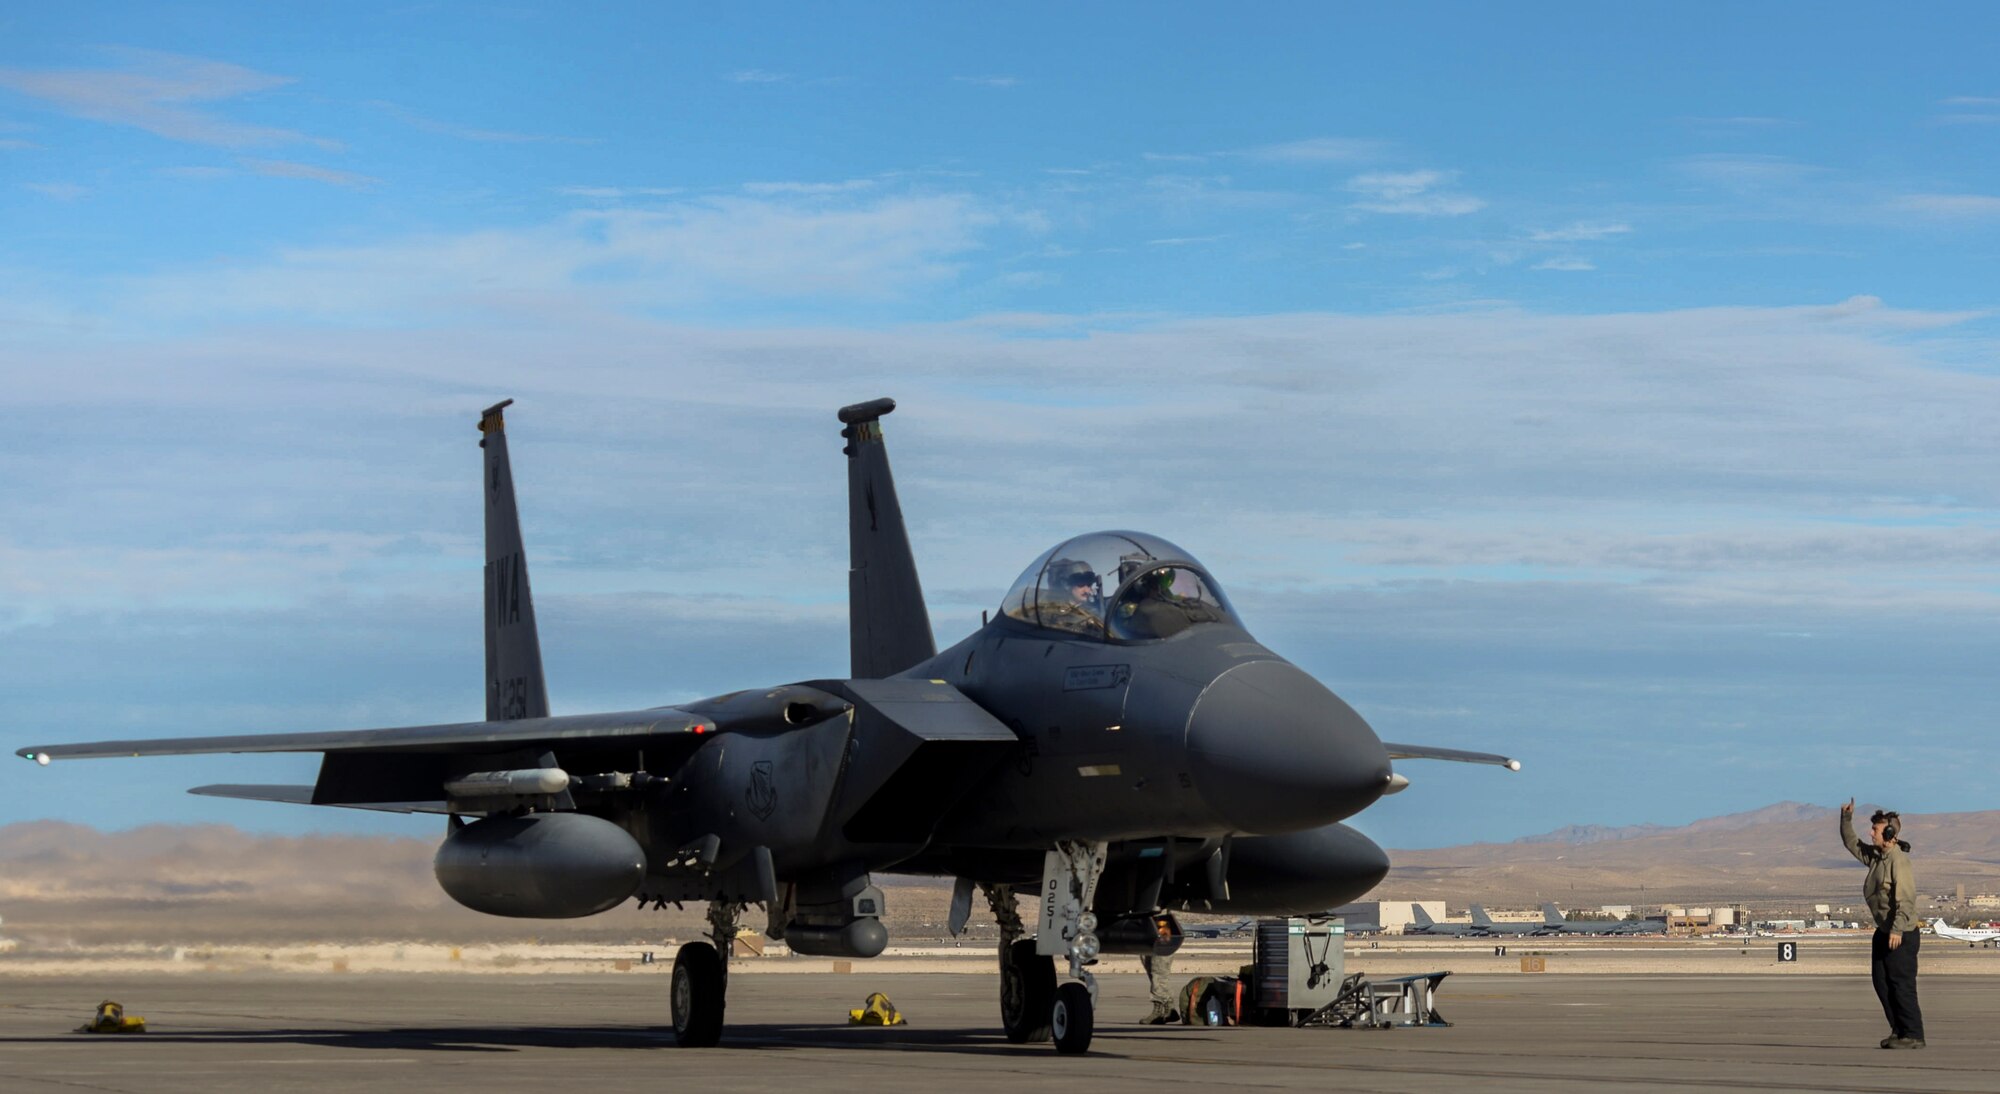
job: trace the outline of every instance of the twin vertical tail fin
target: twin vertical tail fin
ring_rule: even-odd
[[[485,527],[485,601],[486,721],[547,717],[550,712],[502,414],[513,400],[507,399],[483,411],[478,425],[484,457]]]
[[[850,630],[851,676],[859,680],[890,677],[933,657],[937,651],[883,439],[880,418],[894,410],[894,400],[885,398],[842,408],[838,414],[847,443],[850,514]]]

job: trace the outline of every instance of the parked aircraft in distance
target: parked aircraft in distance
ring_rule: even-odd
[[[1183,926],[1184,937],[1208,939],[1239,936],[1248,933],[1255,928],[1256,918],[1245,916],[1233,923]]]
[[[205,785],[196,794],[448,817],[433,871],[446,894],[477,912],[528,918],[581,918],[620,905],[707,901],[710,939],[681,946],[670,979],[671,1024],[680,1045],[716,1045],[724,1029],[728,956],[746,906],[764,908],[768,935],[802,954],[874,958],[890,941],[873,872],[955,877],[950,927],[959,934],[979,893],[1000,925],[1000,1013],[1007,1038],[1083,1053],[1091,1042],[1099,954],[1172,954],[1183,938],[1174,909],[1253,915],[1313,914],[1363,895],[1388,873],[1386,852],[1343,821],[1408,784],[1392,760],[1431,759],[1520,767],[1503,755],[1382,742],[1365,719],[1324,685],[1256,640],[1210,570],[1173,542],[1137,531],[1106,531],[1071,537],[1039,555],[1008,588],[991,620],[952,647],[938,651],[890,469],[881,421],[896,405],[884,398],[840,409],[849,508],[850,675],[743,690],[665,708],[551,716],[501,404],[479,416],[485,537],[485,720],[465,723],[342,731],[35,745],[18,751],[31,760],[211,753],[323,753],[314,785]],[[1187,519],[1175,490],[1161,490],[1159,515]],[[1054,958],[1064,959],[1071,981],[1058,986]],[[819,542],[824,529],[800,528],[800,542]],[[1016,905],[1021,892],[1035,894],[1029,918]]]
[[[1970,928],[1958,928],[1950,926],[1942,917],[1932,920],[1927,929],[1940,938],[1965,942],[1973,946],[2000,944],[2000,929]]]
[[[1472,904],[1470,910],[1472,923],[1486,934],[1493,936],[1520,936],[1543,935],[1553,933],[1545,924],[1538,922],[1495,922],[1480,904]]]
[[[1655,919],[1623,920],[1570,920],[1552,902],[1542,904],[1546,933],[1555,934],[1617,936],[1666,933],[1666,921]]]
[[[1482,937],[1491,933],[1475,924],[1450,922],[1438,922],[1432,919],[1420,904],[1412,903],[1412,922],[1404,928],[1404,934],[1449,937]]]

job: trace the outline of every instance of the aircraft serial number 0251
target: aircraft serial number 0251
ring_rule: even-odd
[[[33,760],[230,752],[321,752],[320,774],[311,786],[210,784],[196,794],[448,817],[434,866],[441,888],[464,906],[493,915],[550,918],[589,916],[626,903],[707,902],[710,938],[683,946],[674,963],[669,1012],[680,1045],[715,1045],[724,1033],[726,962],[744,910],[761,907],[769,936],[798,953],[872,958],[889,942],[875,872],[955,877],[954,934],[980,893],[1000,926],[1001,1019],[1008,1038],[1082,1053],[1094,1036],[1095,963],[1102,953],[1171,954],[1182,942],[1176,909],[1278,915],[1318,912],[1362,895],[1388,872],[1385,852],[1341,821],[1408,783],[1391,762],[1412,757],[1519,766],[1505,756],[1382,742],[1360,715],[1318,681],[1255,641],[1209,569],[1175,544],[1146,532],[1108,531],[1074,537],[1041,554],[1014,582],[989,622],[943,652],[936,647],[880,427],[895,403],[885,398],[841,409],[850,513],[850,675],[734,692],[676,706],[591,714],[551,715],[501,404],[480,415],[485,503],[485,720],[349,731],[36,745],[18,753]],[[1018,913],[1018,892],[1039,891],[1033,927]]]

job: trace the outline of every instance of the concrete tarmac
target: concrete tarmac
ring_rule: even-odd
[[[857,973],[735,977],[723,1046],[682,1051],[665,1028],[666,975],[121,974],[0,978],[0,1089],[12,1094],[315,1091],[555,1091],[589,1089],[976,1092],[1075,1081],[1089,1094],[1186,1088],[1375,1091],[1807,1091],[2000,1092],[2000,976],[1959,975],[1921,982],[1931,1047],[1920,1051],[1880,1051],[1885,1024],[1865,976],[1532,975],[1488,972],[1450,977],[1437,999],[1452,1028],[1368,1031],[1136,1026],[1146,1007],[1143,977],[1102,977],[1096,1045],[1088,1057],[1059,1058],[1049,1045],[1011,1046],[997,1031],[997,977],[956,973]],[[120,1038],[69,1033],[106,997],[149,1019],[150,1033]],[[911,1024],[887,1029],[845,1026],[845,1012],[874,990],[886,991]]]

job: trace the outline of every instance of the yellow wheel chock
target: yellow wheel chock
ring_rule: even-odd
[[[903,1017],[884,994],[876,991],[868,996],[862,1008],[849,1010],[849,1025],[888,1026],[906,1024]]]
[[[81,1033],[118,1034],[143,1033],[146,1029],[145,1019],[141,1017],[127,1017],[120,1003],[106,1000],[100,1004],[92,1020],[76,1030]]]

